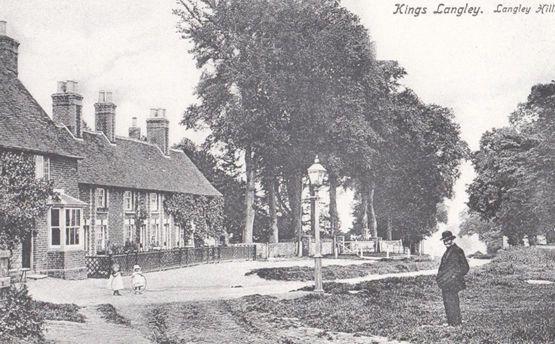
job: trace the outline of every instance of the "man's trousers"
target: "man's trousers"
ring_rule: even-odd
[[[461,320],[460,303],[459,298],[458,291],[454,291],[446,289],[443,289],[442,292],[443,301],[446,313],[448,325],[452,326],[456,326],[461,324]]]

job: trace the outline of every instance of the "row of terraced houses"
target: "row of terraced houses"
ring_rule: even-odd
[[[141,249],[181,247],[187,244],[179,227],[165,210],[163,204],[165,198],[173,192],[218,197],[222,197],[184,153],[169,148],[169,122],[166,118],[164,109],[151,109],[146,125],[146,142],[142,137],[135,117],[128,137],[115,136],[116,104],[112,103],[112,92],[100,91],[98,100],[94,105],[96,131],[88,130],[82,118],[82,97],[78,91],[78,84],[73,81],[58,82],[57,90],[52,96],[52,117],[44,111],[18,78],[18,42],[6,35],[5,22],[0,23],[0,150],[21,151],[35,155],[35,177],[51,179],[60,197],[50,202],[50,209],[44,217],[36,220],[36,233],[25,240],[12,258],[12,267],[24,267],[36,272],[64,278],[86,278],[85,255],[106,252],[112,244],[123,245],[127,242],[139,243]],[[142,227],[136,229],[135,221],[138,208],[147,213]]]

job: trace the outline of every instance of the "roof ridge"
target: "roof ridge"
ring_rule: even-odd
[[[145,141],[135,139],[126,137],[118,136],[115,137],[124,140],[140,143],[144,144],[157,148],[163,156],[167,158],[171,158],[168,153],[167,156],[161,149],[158,145]]]

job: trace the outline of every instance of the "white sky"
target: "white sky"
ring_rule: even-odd
[[[56,81],[71,79],[79,82],[84,101],[85,120],[94,128],[93,105],[100,89],[112,90],[117,108],[116,133],[125,136],[132,116],[137,116],[144,132],[144,123],[150,107],[166,108],[170,126],[170,143],[177,143],[184,135],[196,140],[204,135],[185,131],[178,123],[185,108],[194,101],[193,89],[199,77],[186,43],[176,32],[177,18],[170,11],[176,6],[174,0],[89,0],[0,0],[0,19],[8,21],[8,35],[20,41],[19,66],[20,78],[47,112],[51,113],[51,95],[56,89]],[[376,45],[378,58],[398,60],[408,73],[404,83],[411,88],[426,102],[435,103],[452,108],[461,127],[463,137],[473,149],[477,149],[480,136],[485,130],[507,124],[507,115],[527,96],[532,85],[555,79],[555,14],[534,15],[493,14],[497,1],[478,0],[471,4],[481,6],[484,13],[476,16],[430,15],[440,1],[405,1],[410,5],[428,6],[428,16],[392,15],[397,1],[382,1],[345,0],[343,4],[360,16]],[[472,170],[467,163],[450,208],[450,225],[454,226],[466,200],[465,185],[472,180]],[[343,227],[349,226],[349,196],[344,196],[340,205]],[[449,5],[464,4],[468,1],[452,0]],[[514,0],[504,3],[518,5]]]

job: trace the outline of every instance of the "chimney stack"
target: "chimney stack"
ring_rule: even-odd
[[[18,50],[19,42],[18,42],[7,35],[6,25],[7,27],[7,22],[2,20],[0,23],[0,62],[13,77],[17,77],[18,73]]]
[[[166,118],[166,110],[161,108],[151,108],[150,111],[150,118],[147,119],[147,141],[157,145],[166,156],[168,154],[169,138],[169,122]]]
[[[95,125],[96,131],[100,131],[103,132],[110,142],[115,143],[115,113],[116,105],[112,101],[112,91],[105,91],[101,90],[99,93],[99,97],[98,102],[94,104],[95,110]]]
[[[140,126],[139,128],[137,122],[137,117],[132,117],[132,123],[131,127],[128,128],[129,137],[138,140],[140,140],[141,134]]]
[[[53,120],[66,126],[72,133],[75,137],[82,138],[82,101],[83,97],[78,93],[78,84],[76,81],[68,80],[66,81],[59,81],[58,84],[57,92],[52,95],[52,104]]]

